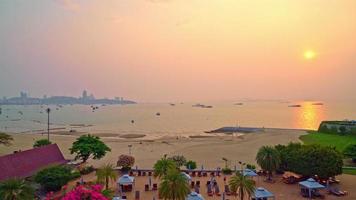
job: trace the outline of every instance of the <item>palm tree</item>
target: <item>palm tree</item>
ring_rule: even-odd
[[[5,200],[33,200],[34,198],[34,189],[23,180],[19,179],[10,179],[0,183],[0,199]]]
[[[153,168],[154,170],[154,176],[160,178],[166,175],[170,169],[176,169],[177,167],[174,161],[171,160],[166,158],[166,154],[164,157],[159,160],[155,163]]]
[[[185,200],[190,191],[189,185],[185,177],[180,173],[178,169],[174,168],[168,170],[167,175],[163,176],[162,181],[159,187],[159,191],[160,197],[164,199],[165,200]]]
[[[101,183],[105,183],[106,190],[110,189],[109,188],[109,182],[110,180],[114,181],[116,180],[118,175],[112,164],[107,164],[103,166],[96,171],[97,181]]]
[[[271,180],[272,175],[273,171],[274,171],[279,168],[280,163],[281,165],[281,160],[279,152],[274,148],[269,146],[262,146],[259,150],[257,154],[256,159],[257,163],[259,164],[262,169],[268,171],[268,180]]]
[[[249,198],[254,191],[255,189],[255,182],[251,179],[239,172],[238,171],[235,175],[230,178],[229,185],[231,191],[239,195],[240,196],[240,200],[243,200],[246,194],[247,194]]]

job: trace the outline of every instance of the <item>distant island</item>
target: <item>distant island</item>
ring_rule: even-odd
[[[116,97],[113,99],[104,98],[102,99],[96,99],[93,94],[89,95],[88,94],[86,90],[84,90],[82,94],[83,95],[79,97],[63,96],[55,96],[47,97],[45,94],[43,98],[41,98],[29,97],[27,93],[23,92],[21,92],[19,97],[13,97],[9,98],[5,97],[2,99],[0,99],[0,105],[57,105],[64,104],[62,105],[75,104],[81,104],[85,105],[96,104],[104,104],[102,105],[108,104],[112,105],[113,104],[119,104],[123,105],[128,104],[136,104],[136,102],[129,100],[127,100],[122,97]]]

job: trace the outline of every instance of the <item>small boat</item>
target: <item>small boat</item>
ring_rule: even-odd
[[[292,105],[287,106],[289,107],[301,107],[301,105],[299,104],[294,104]]]
[[[243,105],[243,103],[236,103],[233,105]]]
[[[131,120],[131,123],[135,123],[135,121],[133,120]]]
[[[175,106],[175,104],[174,103],[170,103],[171,106]]]
[[[161,115],[159,111],[158,113],[157,111],[156,116],[160,116]]]
[[[312,103],[312,105],[325,105],[323,103],[319,102],[315,103]]]

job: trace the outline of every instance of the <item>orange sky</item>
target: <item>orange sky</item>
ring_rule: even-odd
[[[42,2],[32,1],[7,1],[0,2],[0,24],[3,30],[0,34],[0,41],[3,45],[0,51],[0,68],[5,73],[0,74],[0,95],[14,95],[23,89],[34,95],[79,95],[82,89],[86,89],[101,97],[122,96],[140,101],[184,101],[233,100],[243,98],[284,99],[301,99],[356,98],[355,86],[356,62],[356,1],[352,0],[301,0],[120,0],[95,1],[59,0]],[[302,56],[306,50],[312,50],[317,54],[314,59],[307,60]]]

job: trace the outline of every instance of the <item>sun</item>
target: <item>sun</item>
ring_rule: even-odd
[[[316,56],[316,55],[315,51],[311,50],[306,50],[303,55],[306,60],[311,60],[315,58]]]

